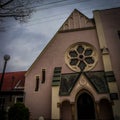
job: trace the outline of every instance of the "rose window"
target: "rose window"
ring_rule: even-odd
[[[90,70],[91,69],[94,67],[97,62],[97,56],[96,49],[91,45],[87,43],[78,43],[71,45],[67,50],[65,54],[65,61],[66,63],[69,67],[70,68],[75,71],[77,72]]]

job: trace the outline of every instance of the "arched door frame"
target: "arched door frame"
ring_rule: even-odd
[[[69,109],[68,109],[69,111],[68,112],[70,112],[70,114],[68,114],[69,116],[66,117],[69,117],[70,120],[72,120],[72,107],[71,107],[71,104],[69,100],[65,100],[61,102],[61,107],[60,107],[60,119],[63,119],[64,120],[64,119],[67,120],[67,118],[66,119],[65,118],[63,119],[64,116],[63,116],[63,113],[64,113],[63,109],[65,107],[65,105],[67,105],[67,107],[69,107]],[[66,114],[67,115],[67,114]]]
[[[111,119],[109,118],[111,120],[115,119],[114,118],[113,109],[112,108],[113,102],[111,101],[107,98],[101,98],[98,102],[98,110],[99,108],[98,114],[99,114],[98,118],[101,119],[100,116],[101,116],[100,113],[100,109],[101,105],[100,107],[101,103],[105,102],[104,103],[108,102],[106,103],[110,105],[106,107],[111,107],[107,110],[110,110],[111,114],[109,115],[111,115]]]
[[[83,93],[87,93],[92,99],[94,104],[95,113],[95,117],[97,120],[97,116],[96,103],[94,97],[88,90],[84,89],[82,90],[80,90],[77,94],[75,98],[75,120],[77,120],[78,117],[77,112],[78,114],[77,107],[77,101],[80,95],[85,94]]]

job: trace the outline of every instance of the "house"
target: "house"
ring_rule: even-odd
[[[119,65],[120,58],[119,54],[120,40],[120,8],[114,8],[110,9],[102,10],[97,10],[93,12],[94,18],[90,19],[84,15],[79,11],[75,9],[57,32],[55,35],[31,66],[26,73],[25,78],[25,103],[27,107],[29,107],[31,114],[31,119],[36,120],[42,117],[46,119],[58,120],[62,119],[63,120],[88,120],[92,119],[116,120],[120,119],[120,100],[119,96],[120,92],[120,63]]]
[[[8,111],[9,107],[15,103],[18,102],[24,102],[24,89],[25,75],[26,71],[20,71],[18,72],[9,72],[5,73],[3,82],[2,87],[0,94],[0,109],[5,110],[3,111]],[[2,75],[2,74],[1,72],[0,75],[0,79]]]

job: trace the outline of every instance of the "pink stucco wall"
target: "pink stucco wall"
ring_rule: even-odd
[[[115,73],[115,76],[119,86],[119,90],[120,88],[120,75],[119,77],[120,73],[120,39],[118,35],[118,31],[120,31],[120,8],[114,8],[112,9],[111,9],[100,11],[101,18],[104,30],[106,40],[110,55],[111,59],[111,61],[114,73]]]
[[[103,70],[102,60],[101,58],[98,40],[97,36],[96,29],[93,29],[89,30],[77,31],[71,32],[57,33],[55,37],[54,37],[52,41],[42,53],[38,58],[34,64],[32,66],[28,72],[26,76],[25,89],[25,104],[29,107],[31,114],[31,115],[33,118],[37,118],[42,115],[43,116],[44,116],[47,118],[51,118],[51,85],[54,69],[56,67],[62,67],[62,73],[72,73],[73,71],[69,69],[67,65],[65,64],[64,55],[66,50],[70,45],[75,43],[78,42],[86,42],[91,44],[96,48],[99,55],[98,62],[96,66],[92,70],[94,71]],[[42,69],[46,69],[46,80],[44,84],[40,84],[39,87],[39,91],[35,92],[35,77],[36,75],[40,75],[40,80],[42,80]]]

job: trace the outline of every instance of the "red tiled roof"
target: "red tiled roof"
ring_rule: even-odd
[[[14,89],[15,89],[15,87],[19,88],[20,87],[24,87],[25,77],[25,75],[26,71],[21,71],[17,72],[8,72],[4,74],[4,78],[2,87],[2,91],[10,91]],[[0,73],[0,81],[1,79],[2,73]]]

